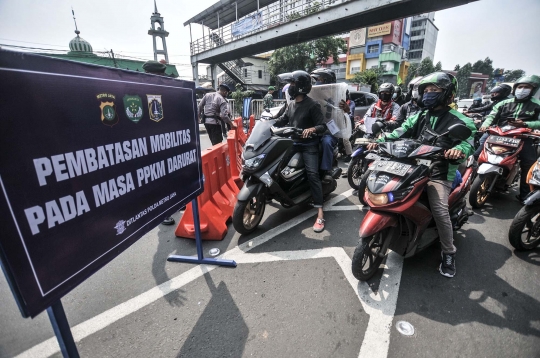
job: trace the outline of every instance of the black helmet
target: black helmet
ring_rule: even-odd
[[[515,95],[515,91],[519,84],[527,84],[532,86],[533,88],[528,98],[534,96],[540,85],[540,77],[539,77],[535,75],[527,75],[529,76],[524,76],[520,78],[514,83],[513,87],[512,94]]]
[[[512,88],[509,85],[505,84],[501,84],[496,86],[490,91],[490,95],[491,94],[493,99],[498,98],[496,99],[501,98],[501,99],[507,97],[512,92]]]
[[[390,83],[384,83],[379,86],[378,93],[379,99],[386,102],[391,100],[395,90],[394,85]],[[385,95],[386,94],[381,95],[382,92],[389,92],[389,94]]]
[[[477,97],[473,99],[473,103],[476,102],[481,103],[482,99],[481,97]]]
[[[288,92],[292,99],[293,98],[300,94],[306,95],[310,92],[312,87],[310,75],[306,71],[298,70],[291,73],[285,73],[278,75],[278,79],[282,82],[287,82],[295,86],[289,86]]]
[[[226,89],[228,91],[226,92],[231,92],[231,89],[227,84],[223,83],[218,86],[221,87],[222,87]]]
[[[434,72],[424,77],[419,81],[418,86],[419,97],[418,100],[418,104],[423,107],[422,99],[424,92],[425,88],[429,85],[433,85],[444,90],[435,103],[434,107],[441,105],[445,106],[449,104],[449,100],[456,95],[458,88],[456,77],[451,74],[443,72]]]
[[[397,97],[401,96],[402,92],[402,90],[400,86],[396,86],[395,88],[395,92],[397,95]]]
[[[319,68],[311,72],[311,77],[312,77],[317,81],[324,82],[322,83],[329,84],[336,83],[336,77],[335,72],[327,68]]]

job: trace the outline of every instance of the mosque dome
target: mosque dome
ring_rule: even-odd
[[[85,52],[92,53],[93,51],[92,47],[89,42],[88,42],[79,36],[80,31],[75,31],[77,35],[77,36],[70,41],[69,46],[70,50],[73,52]]]

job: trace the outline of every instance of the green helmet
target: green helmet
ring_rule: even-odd
[[[458,90],[458,84],[456,78],[452,74],[443,72],[435,72],[425,76],[417,82],[418,87],[419,103],[422,106],[421,102],[425,89],[428,85],[434,85],[444,90],[442,96],[440,96],[439,100],[437,105],[447,105],[448,100],[453,96],[455,96]]]
[[[540,77],[535,75],[530,75],[528,76],[524,76],[520,78],[514,83],[513,87],[512,94],[515,95],[515,91],[518,85],[521,84],[527,84],[532,86],[533,88],[530,95],[532,98],[540,86]]]

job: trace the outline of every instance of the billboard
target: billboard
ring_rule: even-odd
[[[387,35],[391,33],[391,22],[390,22],[371,27],[368,28],[368,33],[367,37],[369,38],[378,36]]]
[[[357,47],[360,46],[365,45],[366,39],[366,30],[364,27],[363,29],[359,29],[351,31],[349,37],[349,48]]]
[[[232,24],[231,32],[233,36],[240,36],[244,34],[248,33],[262,27],[263,23],[263,12],[259,11],[252,15],[247,16],[239,21]]]
[[[55,302],[117,256],[163,220],[202,192],[203,186],[194,83],[165,77],[92,65],[40,56],[0,50],[0,93],[4,100],[0,101],[0,130],[2,155],[0,161],[0,220],[3,232],[0,238],[0,260],[23,316],[35,316]]]

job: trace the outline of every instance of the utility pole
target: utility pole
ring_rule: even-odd
[[[118,68],[118,66],[115,59],[113,50],[111,48],[111,52],[110,50],[112,57],[115,68]]]

